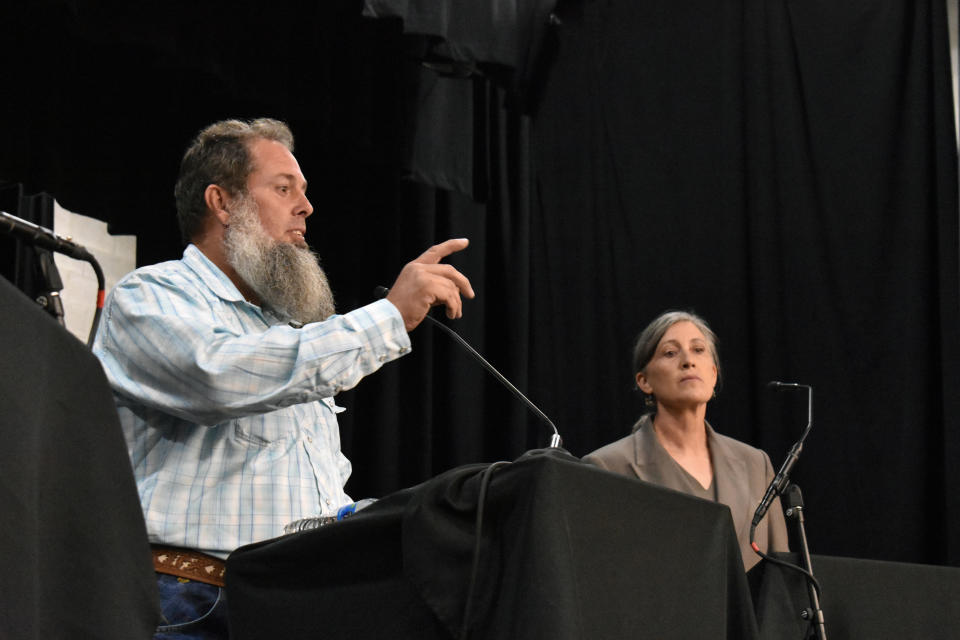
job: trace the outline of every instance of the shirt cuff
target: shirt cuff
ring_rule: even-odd
[[[385,299],[380,299],[357,310],[369,314],[380,331],[381,344],[376,347],[376,357],[379,362],[384,363],[395,359],[410,352],[412,348],[409,335],[406,330],[403,319],[398,309],[389,301]]]

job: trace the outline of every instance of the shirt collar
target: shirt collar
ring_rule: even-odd
[[[183,263],[197,274],[197,275],[217,296],[226,301],[237,302],[245,301],[244,297],[233,282],[208,258],[193,244],[188,244],[183,254]]]

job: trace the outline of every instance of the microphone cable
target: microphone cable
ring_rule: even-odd
[[[464,605],[464,611],[459,640],[467,640],[470,629],[477,578],[479,569],[481,548],[483,523],[487,490],[494,472],[497,468],[513,464],[508,461],[499,461],[489,465],[481,474],[477,503],[477,511],[475,521],[475,537],[472,563],[466,599]]]

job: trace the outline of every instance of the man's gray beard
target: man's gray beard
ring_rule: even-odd
[[[286,318],[306,323],[324,320],[335,313],[333,296],[326,276],[319,264],[316,256],[309,248],[275,240],[267,235],[260,223],[257,204],[247,196],[242,196],[232,210],[229,225],[224,234],[225,253],[227,261],[240,277],[261,298],[261,303]]]

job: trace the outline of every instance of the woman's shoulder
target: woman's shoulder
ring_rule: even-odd
[[[582,458],[586,461],[596,464],[600,462],[609,463],[619,460],[633,460],[639,442],[643,437],[643,429],[649,422],[649,418],[645,415],[634,426],[629,434],[600,447]],[[607,466],[602,463],[597,466]]]
[[[598,448],[585,456],[584,459],[592,457],[607,458],[613,456],[618,456],[627,451],[632,451],[635,434],[631,434],[609,443]]]
[[[726,455],[743,459],[760,461],[764,461],[768,459],[767,453],[763,450],[729,436],[715,432],[711,429],[711,436],[714,441],[714,449],[718,449]]]

